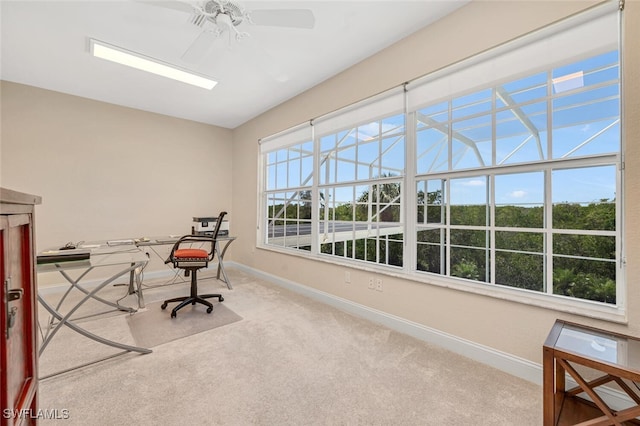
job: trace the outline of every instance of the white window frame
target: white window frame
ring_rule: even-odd
[[[458,289],[501,299],[618,322],[626,322],[626,284],[623,243],[624,227],[623,204],[624,206],[623,146],[618,154],[610,154],[592,158],[580,158],[569,160],[574,165],[614,164],[618,166],[616,176],[616,192],[623,195],[616,198],[616,260],[618,267],[615,305],[492,284],[481,283],[416,271],[416,182],[423,179],[434,179],[438,174],[417,175],[414,158],[416,154],[415,125],[416,121],[415,112],[423,103],[419,99],[429,98],[428,104],[435,101],[431,97],[434,80],[447,79],[451,71],[462,70],[461,76],[468,80],[471,70],[484,77],[472,79],[476,84],[484,78],[493,78],[493,68],[484,66],[503,52],[517,51],[509,60],[510,65],[521,66],[522,56],[545,45],[555,45],[554,51],[564,55],[563,43],[574,43],[576,38],[584,35],[575,35],[565,39],[557,39],[548,33],[561,32],[577,25],[588,29],[587,34],[595,35],[590,43],[597,50],[603,50],[602,40],[593,29],[605,21],[610,23],[612,14],[607,13],[618,6],[610,2],[554,25],[474,57],[404,85],[402,89],[410,94],[404,98],[405,124],[405,172],[402,178],[402,218],[404,229],[404,251],[402,268],[392,267],[319,254],[320,243],[318,209],[320,155],[319,136],[342,126],[356,126],[360,123],[369,122],[384,115],[380,109],[362,107],[359,103],[266,139],[275,140],[273,147],[285,147],[299,135],[300,128],[308,127],[314,143],[314,163],[312,192],[314,205],[312,216],[313,227],[311,252],[290,249],[267,245],[264,241],[264,220],[266,216],[265,189],[266,176],[264,154],[270,150],[269,144],[261,145],[259,164],[260,176],[258,186],[261,202],[259,203],[257,241],[258,248],[307,257],[311,256],[318,261],[347,266],[440,286]],[[469,174],[489,175],[491,181],[502,171],[523,172],[550,168],[557,161],[547,160],[546,162],[485,167],[446,173],[448,177]],[[460,81],[458,77],[446,82],[445,87],[456,87],[455,92],[457,97]],[[383,94],[362,103],[367,104],[382,105],[375,99],[384,98]],[[525,68],[521,71],[531,74],[542,69]],[[496,228],[492,221],[488,231],[495,234]],[[618,47],[621,56],[620,34],[616,34]],[[490,198],[491,212],[494,212],[495,199]],[[545,199],[546,208],[551,209],[551,199]],[[551,279],[552,269],[547,267],[547,280]],[[620,16],[616,13],[615,20],[620,29]],[[365,182],[340,182],[338,184],[360,184]],[[452,95],[445,92],[441,96],[448,98]],[[551,145],[546,151],[551,157]],[[542,232],[552,232],[548,226]],[[549,179],[545,179],[545,186],[549,186]],[[495,267],[490,273],[495,278]],[[550,194],[550,188],[545,188],[546,193]],[[624,84],[620,78],[619,88]],[[622,68],[622,57],[618,64]],[[621,134],[625,130],[621,123]],[[588,54],[580,52],[583,57]],[[620,117],[624,114],[621,108]]]

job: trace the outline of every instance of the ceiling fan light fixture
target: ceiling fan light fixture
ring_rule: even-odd
[[[192,85],[210,90],[218,83],[207,77],[196,74],[190,71],[184,70],[170,64],[115,46],[96,40],[90,38],[90,50],[93,56],[158,75]]]

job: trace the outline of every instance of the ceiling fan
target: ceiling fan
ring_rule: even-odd
[[[192,2],[175,0],[171,1],[142,1],[142,2],[183,11],[190,13],[189,23],[203,30],[182,55],[182,59],[188,62],[195,62],[203,57],[216,39],[227,36],[230,47],[234,38],[238,41],[250,35],[247,31],[242,31],[245,23],[252,25],[307,29],[313,29],[315,25],[315,18],[312,11],[308,9],[265,9],[247,10],[240,2],[233,0],[209,0]]]

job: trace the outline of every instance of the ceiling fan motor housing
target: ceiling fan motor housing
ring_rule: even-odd
[[[233,26],[237,26],[242,23],[245,16],[246,15],[244,9],[237,3],[230,1],[221,1],[209,0],[202,6],[203,12],[207,15],[207,19],[215,24],[219,23],[218,18],[222,15],[226,15]],[[225,25],[227,19],[223,18]]]

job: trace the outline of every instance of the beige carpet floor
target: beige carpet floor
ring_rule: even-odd
[[[225,299],[223,304],[243,319],[235,322],[155,346],[151,354],[143,355],[129,353],[40,381],[39,407],[50,410],[68,410],[69,419],[44,421],[40,424],[89,425],[133,424],[138,425],[503,425],[540,425],[542,417],[541,387],[440,348],[354,316],[230,268],[228,272],[235,288],[229,291],[221,281],[205,280],[199,285],[205,292],[221,292]],[[41,370],[51,371],[118,352],[66,330],[55,337],[41,358]],[[88,320],[97,332],[130,344],[135,343],[127,321],[128,314],[112,313],[98,321]],[[188,283],[150,289],[144,293],[148,307],[165,298],[188,293]],[[124,291],[122,287],[104,289],[105,298],[111,293],[117,298]]]

